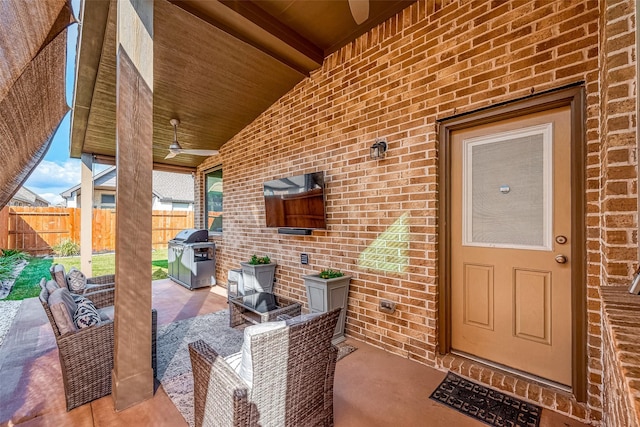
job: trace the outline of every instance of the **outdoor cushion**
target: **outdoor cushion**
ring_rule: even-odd
[[[278,321],[274,322],[269,322],[253,325],[244,329],[244,339],[241,352],[241,362],[239,370],[239,376],[247,383],[249,387],[252,387],[253,379],[253,371],[251,351],[251,343],[253,337],[262,333],[278,330],[286,327],[285,321]]]
[[[224,358],[224,359],[231,368],[239,375],[241,362],[242,354],[242,352],[238,352],[225,357]]]
[[[56,290],[61,288],[60,287],[58,283],[54,280],[48,280],[47,282],[46,280],[45,286],[50,295],[52,293]],[[43,278],[42,280],[44,281],[45,279]]]
[[[73,321],[73,317],[77,309],[77,306],[67,288],[59,288],[49,295],[48,302],[52,315],[61,334],[78,331]]]
[[[61,264],[54,264],[50,269],[52,277],[58,284],[61,287],[67,287],[67,283],[65,271],[64,266]]]
[[[72,267],[67,275],[67,282],[68,288],[71,292],[78,293],[82,293],[85,289],[87,284],[87,280],[85,275],[74,267]]]
[[[97,309],[101,321],[114,320],[114,306],[109,306],[101,308]]]
[[[77,309],[74,314],[73,320],[75,325],[78,329],[82,329],[99,324],[101,319],[99,314],[93,303],[87,298],[83,298],[77,305]]]
[[[55,281],[51,280],[47,280],[46,278],[42,278],[40,282],[40,287],[47,290],[46,298],[57,289],[60,289],[59,285]]]

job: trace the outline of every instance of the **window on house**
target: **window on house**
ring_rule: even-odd
[[[111,194],[102,194],[101,197],[101,208],[114,208],[115,206],[115,195]]]
[[[205,173],[205,215],[206,225],[209,231],[216,232],[223,232],[223,227],[222,223],[223,217],[223,180],[222,169],[219,168]]]

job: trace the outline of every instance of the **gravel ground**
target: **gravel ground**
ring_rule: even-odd
[[[0,301],[0,346],[2,345],[4,338],[9,330],[15,317],[22,302],[23,301]]]
[[[23,269],[28,265],[28,261],[24,261],[24,260],[15,265],[13,273],[13,278],[9,280],[5,281],[0,281],[0,300],[6,298],[9,294],[17,278],[20,274]]]

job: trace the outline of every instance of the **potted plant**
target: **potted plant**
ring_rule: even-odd
[[[276,263],[273,263],[268,256],[258,257],[255,253],[248,262],[241,262],[243,280],[245,292],[250,292],[253,290],[259,292],[265,292],[272,293],[275,273]]]
[[[337,307],[341,307],[341,312],[332,341],[333,345],[345,340],[344,332],[346,316],[347,302],[351,276],[344,275],[340,270],[326,269],[317,274],[303,276],[305,286],[307,294],[309,308],[311,313],[324,312],[332,310]]]

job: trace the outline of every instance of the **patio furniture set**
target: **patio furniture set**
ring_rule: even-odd
[[[40,283],[41,289],[39,298],[53,330],[57,344],[68,411],[111,393],[112,386],[111,373],[113,369],[114,335],[114,309],[115,275],[108,275],[85,279],[79,270],[71,269],[67,275],[62,265],[51,266],[51,280],[42,279]],[[157,312],[152,309],[152,365],[155,377],[156,371],[156,346]]]
[[[219,357],[215,350],[201,340],[189,344],[194,384],[195,425],[237,426],[244,425],[277,425],[286,426],[309,425],[333,425],[333,388],[337,349],[331,342],[340,313],[340,308],[323,313],[301,315],[301,305],[294,301],[276,296],[270,292],[254,292],[250,294],[229,299],[230,327],[238,326],[246,321],[252,324],[244,329],[244,339],[241,351],[225,358]],[[41,279],[40,300],[53,330],[58,348],[66,400],[68,411],[111,393],[111,372],[113,368],[115,279],[113,275],[86,279],[73,269],[66,273],[60,265],[51,268],[51,280]],[[152,309],[152,366],[156,375],[156,340],[157,312]]]

